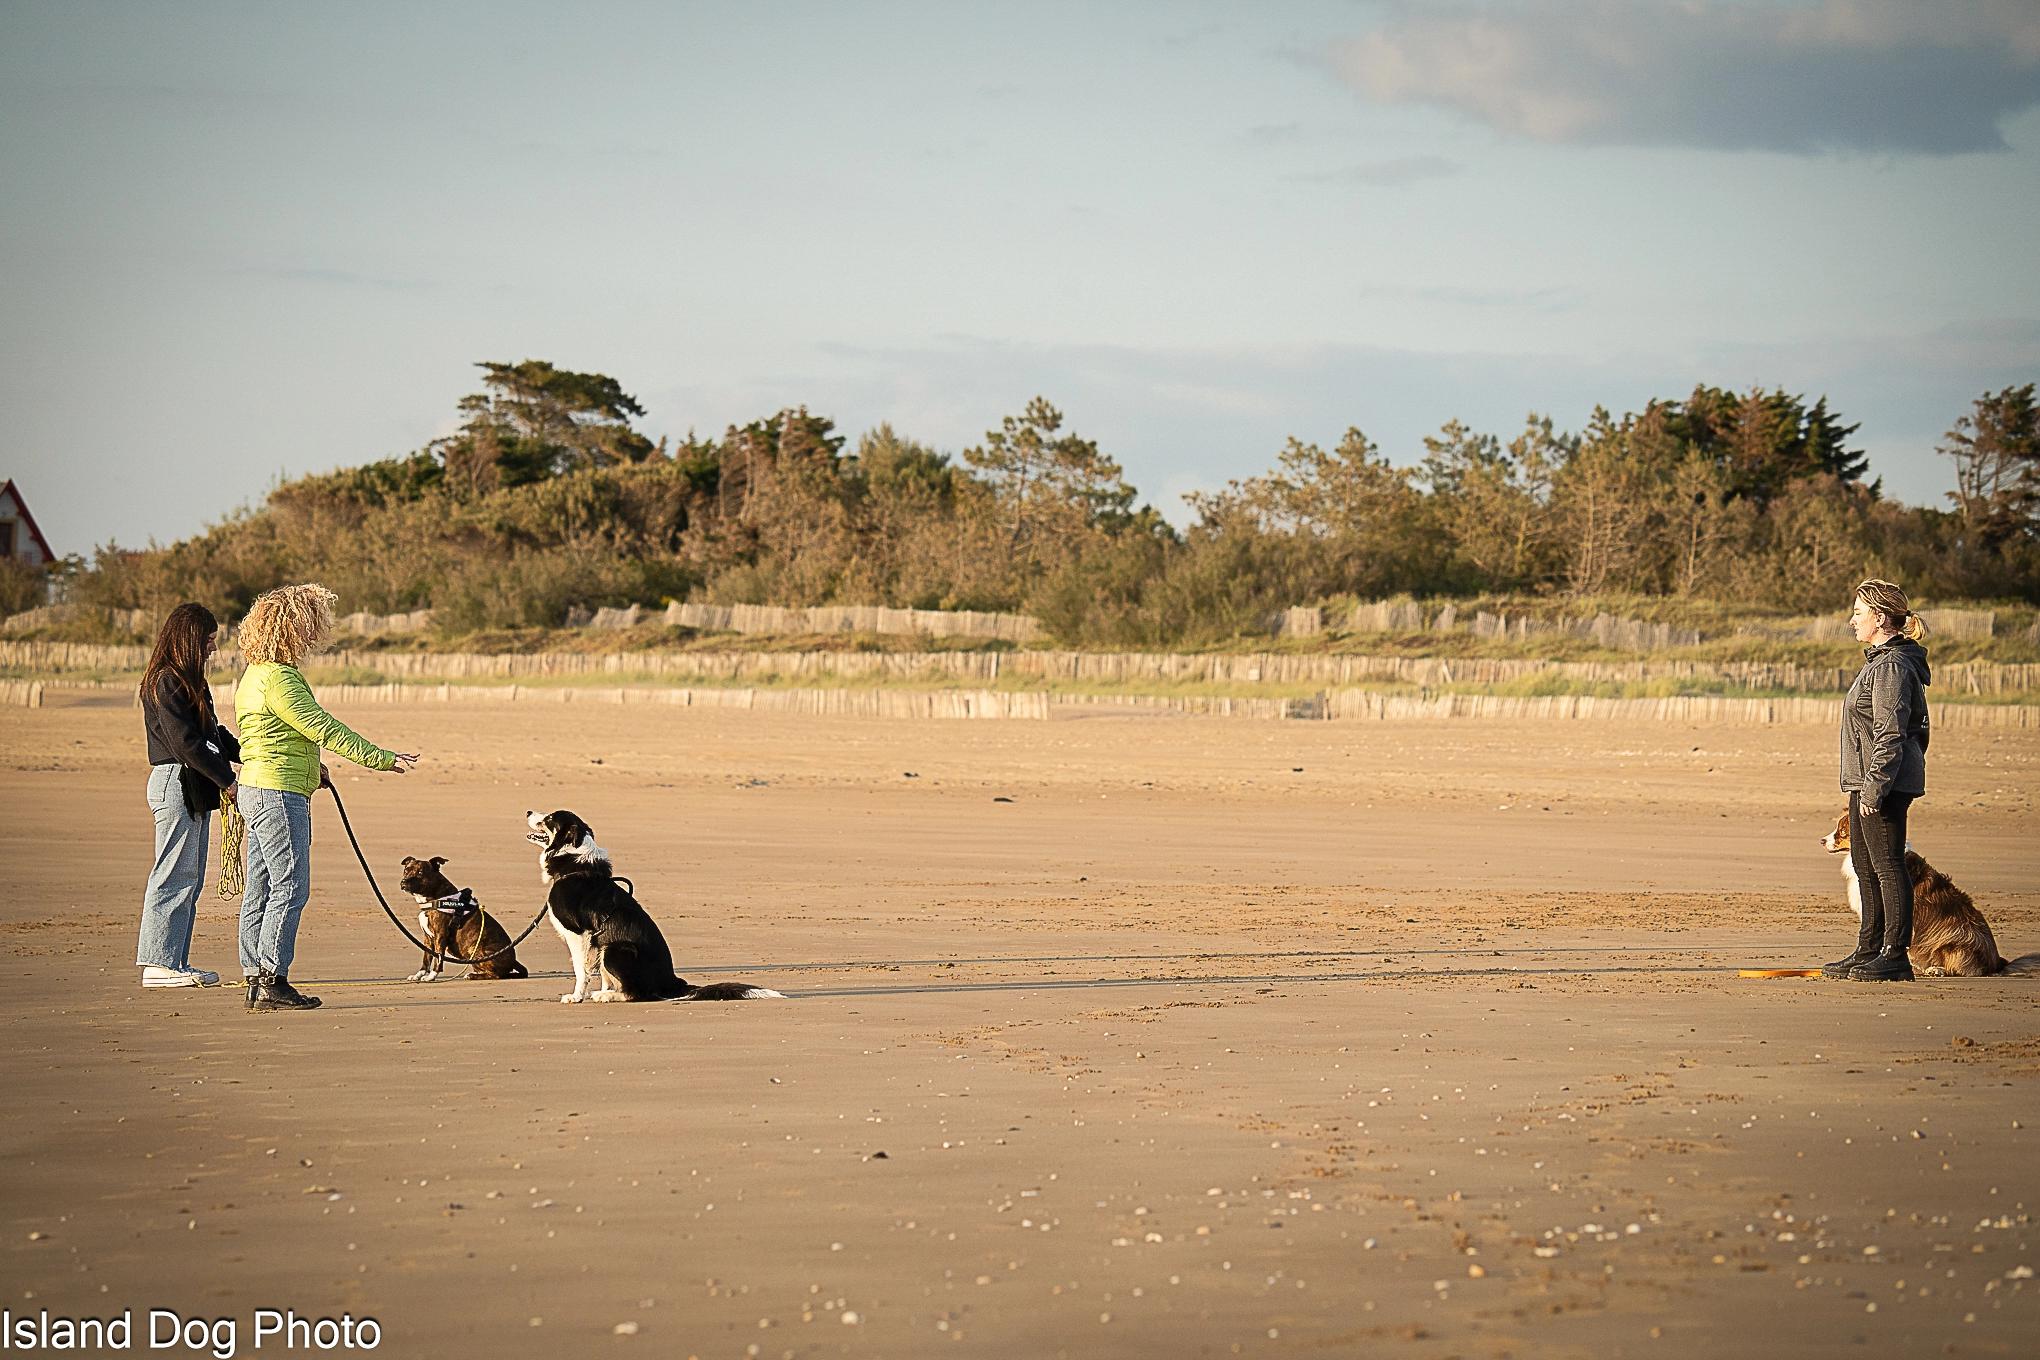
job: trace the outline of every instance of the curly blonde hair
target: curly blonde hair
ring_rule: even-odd
[[[336,594],[322,585],[306,583],[279,587],[257,597],[237,631],[238,642],[248,664],[277,663],[295,666],[320,647],[333,628]]]

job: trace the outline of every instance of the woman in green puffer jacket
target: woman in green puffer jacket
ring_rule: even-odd
[[[310,796],[326,781],[321,748],[375,770],[404,774],[420,757],[379,748],[332,717],[318,703],[298,666],[322,645],[332,628],[334,593],[316,584],[282,586],[256,599],[237,635],[248,665],[235,693],[235,710],[241,745],[240,810],[246,821],[246,883],[240,920],[239,951],[251,1010],[312,1009],[320,1002],[295,990],[288,978],[299,920],[310,893]]]

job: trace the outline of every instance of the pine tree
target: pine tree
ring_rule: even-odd
[[[1980,545],[1992,548],[2022,537],[2040,537],[2040,409],[2036,409],[2035,383],[1978,396],[1970,413],[1961,417],[1938,451],[1956,460],[1958,489],[1948,494]]]

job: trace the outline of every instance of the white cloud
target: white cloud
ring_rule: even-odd
[[[1953,4],[1903,0],[1824,0],[1808,7],[1698,0],[1673,5],[1619,0],[1547,0],[1506,10],[1457,2],[1418,5],[1396,0],[1379,28],[1333,45],[1327,59],[1338,77],[1363,97],[1385,105],[1422,104],[1450,109],[1508,134],[1551,143],[1665,145],[1810,154],[1835,151],[1930,154],[2004,150],[2000,120],[2040,103],[2040,6],[2029,0],[1967,0]]]

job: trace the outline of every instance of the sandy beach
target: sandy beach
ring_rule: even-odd
[[[761,982],[791,999],[738,1005],[562,1006],[567,954],[544,925],[519,950],[531,980],[401,982],[419,963],[370,898],[327,798],[316,805],[315,883],[293,979],[326,1002],[312,1015],[247,1015],[238,988],[143,992],[131,963],[150,833],[138,715],[115,694],[0,712],[0,960],[9,1043],[0,1059],[0,1256],[10,1317],[131,1318],[142,1351],[150,1309],[236,1322],[240,1354],[253,1351],[256,1309],[375,1322],[391,1356],[1566,1356],[2031,1355],[2040,1341],[2034,1126],[2040,1119],[2040,977],[1864,985],[1737,978],[1738,967],[1813,967],[1853,941],[1837,863],[1815,844],[1839,809],[1831,729],[1586,721],[1274,722],[1105,715],[1036,722],[863,721],[715,710],[445,703],[343,712],[367,736],[427,755],[411,777],[339,771],[341,792],[387,891],[403,854],[448,856],[447,873],[519,930],[540,904],[526,808],[581,812],[662,925],[686,977]],[[2040,733],[2013,729],[1940,734],[1913,845],[1978,898],[2007,956],[2040,951]],[[193,960],[235,978],[233,911],[207,889]]]

